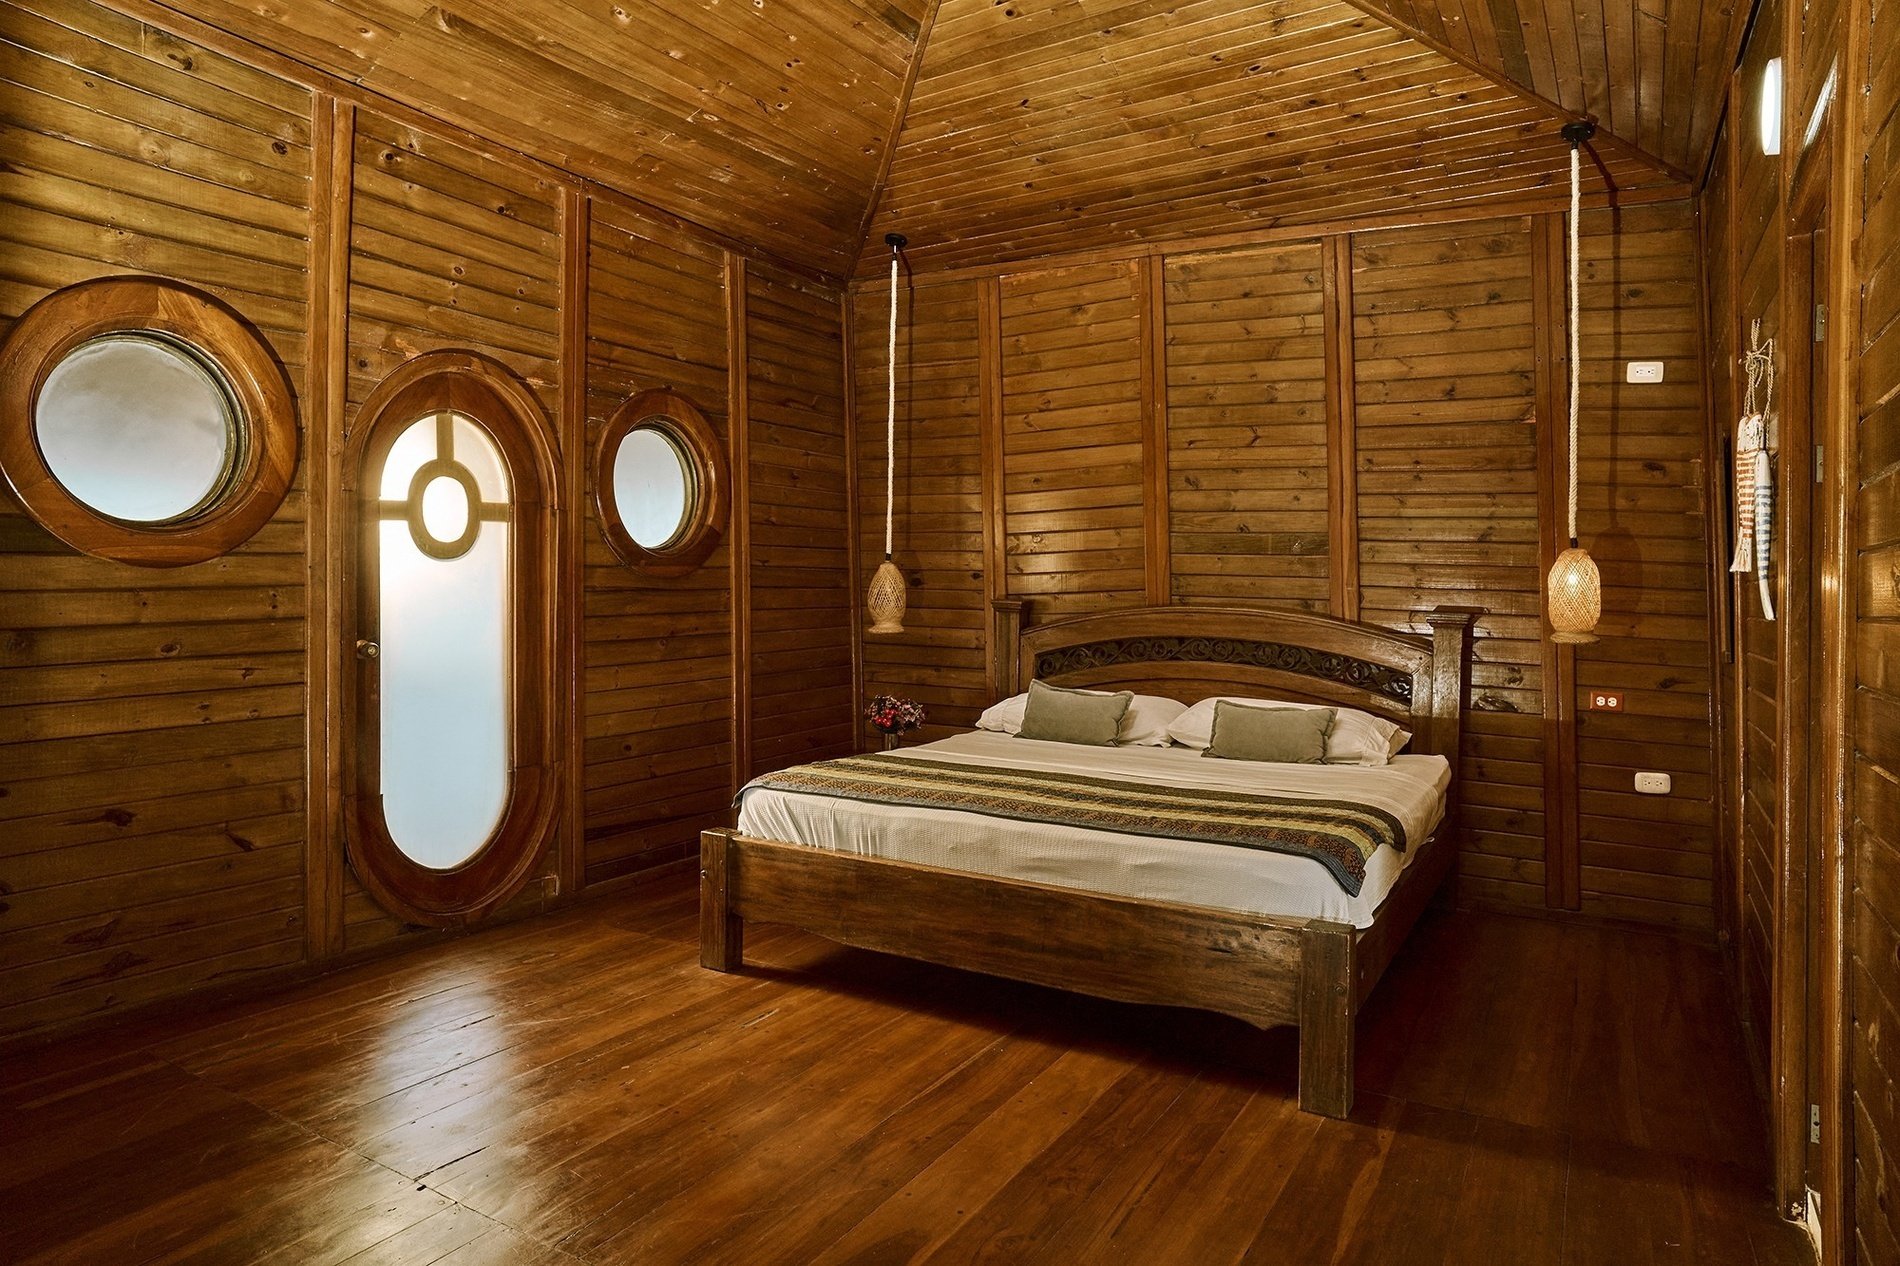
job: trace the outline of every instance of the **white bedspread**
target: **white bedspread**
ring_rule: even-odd
[[[1363,928],[1443,815],[1450,765],[1440,756],[1401,755],[1385,767],[1273,764],[1204,758],[1195,750],[1179,747],[1100,748],[1026,740],[979,730],[900,751],[901,756],[1129,779],[1158,784],[1355,801],[1384,809],[1401,821],[1410,845],[1404,854],[1382,846],[1368,862],[1361,893],[1350,897],[1320,864],[1308,858],[1195,841],[1173,840],[1010,820],[963,812],[879,804],[764,789],[746,791],[737,823],[741,832],[756,837],[1118,895],[1267,914],[1331,919]]]

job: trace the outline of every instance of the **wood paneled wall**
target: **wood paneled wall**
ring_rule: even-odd
[[[185,989],[296,963],[304,951],[305,481],[301,476],[271,523],[240,549],[209,564],[154,571],[77,555],[37,527],[0,485],[0,1032],[95,1015]],[[91,5],[52,2],[8,10],[0,141],[0,310],[7,323],[50,290],[95,276],[160,271],[209,288],[259,328],[300,387],[307,353],[313,93]]]
[[[923,702],[928,714],[923,740],[970,728],[989,702],[985,637],[989,624],[985,567],[985,405],[979,331],[986,325],[985,304],[995,303],[994,283],[966,283],[900,288],[900,387],[903,434],[897,457],[894,544],[910,582],[904,637],[866,637],[861,646],[867,691],[892,690]],[[860,501],[860,556],[871,571],[882,561],[885,523],[889,288],[875,285],[857,294],[853,328]]]
[[[263,332],[291,375],[303,425],[298,481],[274,521],[227,558],[174,570],[141,569],[74,555],[0,497],[0,1043],[208,987],[237,987],[423,938],[381,911],[348,874],[338,833],[335,772],[349,741],[328,726],[350,633],[335,624],[343,507],[331,501],[345,429],[374,384],[414,354],[468,348],[501,359],[536,389],[561,463],[559,608],[572,616],[563,655],[578,677],[573,698],[551,701],[572,724],[561,775],[565,807],[542,872],[506,913],[529,913],[594,882],[685,864],[701,827],[728,822],[746,686],[764,700],[748,769],[848,749],[855,741],[849,471],[840,292],[799,274],[753,263],[736,339],[727,279],[749,275],[727,244],[543,165],[232,40],[207,48],[90,2],[10,5],[1,38],[0,329],[51,289],[99,275],[154,272],[214,291]],[[756,506],[737,501],[727,546],[685,579],[647,580],[621,567],[602,543],[586,493],[592,442],[628,394],[660,385],[688,394],[725,435],[732,399],[748,409]],[[735,674],[733,610],[759,610],[754,660]]]
[[[733,713],[729,536],[698,571],[684,578],[654,579],[622,565],[599,533],[592,496],[586,498],[584,626],[585,876],[590,883],[696,856],[698,832],[728,819]],[[628,397],[640,391],[667,387],[695,401],[721,438],[729,438],[727,408],[729,366],[724,253],[685,233],[658,226],[609,203],[595,203],[589,224],[587,451],[591,456],[610,417]]]
[[[750,769],[754,775],[796,763],[847,754],[855,748],[854,620],[858,611],[848,487],[851,478],[843,364],[843,312],[838,291],[812,286],[776,270],[753,268],[747,270],[747,376],[751,504]]]
[[[1334,236],[1262,246],[1045,266],[995,277],[920,274],[908,283],[899,353],[898,560],[912,576],[912,610],[904,636],[863,638],[866,687],[920,698],[939,722],[963,725],[985,698],[983,595],[1026,596],[1034,619],[1149,600],[1280,604],[1415,628],[1422,611],[1445,601],[1482,606],[1467,757],[1464,893],[1483,904],[1579,909],[1605,918],[1709,930],[1713,839],[1702,489],[1705,477],[1695,216],[1686,202],[1585,217],[1583,534],[1606,570],[1605,636],[1559,675],[1538,607],[1548,532],[1562,530],[1561,483],[1552,479],[1562,405],[1561,220],[1546,215]],[[860,414],[882,414],[887,290],[882,280],[854,288]],[[862,584],[881,540],[883,444],[868,428],[860,443]],[[1584,687],[1615,685],[1629,697],[1625,714],[1578,717]],[[1624,359],[1664,359],[1664,387],[1621,386]],[[1637,769],[1672,772],[1674,796],[1635,796]]]
[[[1262,250],[1169,257],[1165,267],[1166,462],[1172,598],[1182,602],[1219,602],[1243,593],[1254,599],[1324,613],[1331,599],[1326,322],[1322,280],[1326,248],[1318,243],[1294,243]]]

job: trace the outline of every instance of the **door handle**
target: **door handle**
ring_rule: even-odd
[[[355,643],[355,651],[358,658],[366,660],[374,660],[378,658],[380,653],[380,648],[376,642],[365,639],[358,639]]]

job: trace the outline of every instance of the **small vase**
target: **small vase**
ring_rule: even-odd
[[[896,749],[901,745],[899,733],[890,731],[883,731],[883,750],[888,751]]]

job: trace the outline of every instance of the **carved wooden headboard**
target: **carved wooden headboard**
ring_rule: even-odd
[[[1444,755],[1457,766],[1472,609],[1440,607],[1422,617],[1432,630],[1430,638],[1322,616],[1268,609],[1200,606],[1143,607],[1099,612],[1024,628],[1022,599],[1001,599],[995,603],[995,687],[1000,696],[1018,692],[1033,678],[1058,685],[1131,690],[1193,702],[1215,695],[1251,696],[1353,707],[1392,719],[1414,732],[1413,751]]]

